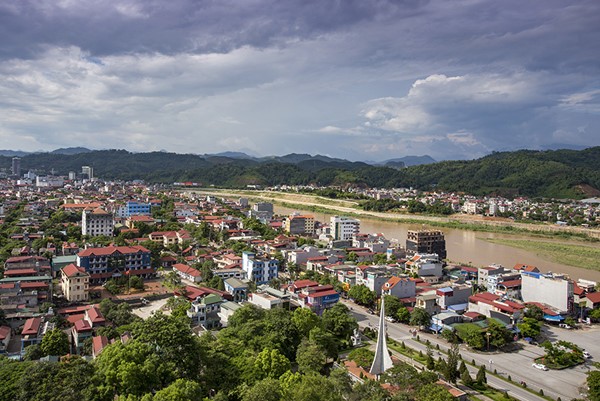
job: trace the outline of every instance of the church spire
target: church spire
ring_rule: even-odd
[[[393,366],[391,358],[388,351],[386,337],[385,311],[384,300],[384,296],[382,293],[381,302],[381,306],[379,324],[378,337],[374,359],[370,369],[370,373],[378,376]]]

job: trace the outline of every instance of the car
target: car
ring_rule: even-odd
[[[585,358],[587,359],[592,358],[591,354],[589,352],[585,351],[582,352],[584,353],[582,353]]]
[[[368,309],[368,313],[373,314],[375,314],[375,311],[371,309]]]
[[[567,329],[571,329],[573,328],[569,325],[564,323],[563,323],[559,324],[560,329],[561,328]]]
[[[538,363],[534,363],[532,366],[537,369],[543,370],[544,371],[548,371],[548,368],[543,364]]]
[[[390,316],[386,316],[385,319],[389,322],[393,322],[391,323],[395,322],[395,319],[394,318]]]

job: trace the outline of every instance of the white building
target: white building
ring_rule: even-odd
[[[531,272],[522,271],[521,275],[522,279],[522,288],[521,290],[522,298],[525,303],[530,302],[537,302],[545,304],[555,309],[561,313],[566,313],[572,310],[573,294],[574,286],[572,281],[562,274]]]
[[[95,236],[113,236],[114,230],[114,222],[113,215],[100,208],[97,208],[93,210],[85,210],[82,214],[82,235]]]
[[[351,240],[355,235],[359,233],[360,227],[360,220],[354,219],[349,217],[339,216],[332,216],[330,219],[330,224],[331,234],[334,240]]]
[[[441,277],[443,274],[443,266],[437,254],[415,254],[410,260],[406,262],[406,270],[412,274],[416,274],[420,277]]]
[[[267,283],[278,276],[278,260],[273,258],[263,259],[256,257],[254,253],[248,252],[243,252],[242,257],[242,268],[246,274],[246,278],[259,284]]]
[[[64,181],[62,177],[48,176],[37,176],[36,179],[36,187],[41,188],[59,188],[64,186]]]

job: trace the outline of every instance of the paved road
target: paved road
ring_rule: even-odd
[[[532,367],[533,359],[543,354],[543,349],[536,346],[524,344],[522,349],[517,352],[507,353],[497,353],[491,354],[474,352],[466,347],[461,346],[461,356],[468,361],[475,360],[478,365],[484,364],[488,370],[495,370],[505,377],[511,376],[513,382],[518,383],[522,381],[526,382],[529,388],[537,391],[541,388],[547,396],[568,400],[580,397],[581,388],[585,383],[587,368],[581,367],[559,371],[542,371]],[[426,346],[415,340],[408,330],[413,329],[406,325],[395,323],[388,323],[388,336],[398,341],[404,341],[406,345],[416,349],[426,351]],[[488,383],[497,388],[506,389],[509,394],[521,400],[543,400],[519,386],[488,375]],[[344,301],[348,306],[353,308],[353,313],[361,327],[369,326],[373,327],[377,326],[378,317],[370,314],[357,305]],[[448,350],[448,342],[432,334],[419,333],[421,340],[429,339],[434,347],[439,344],[441,350]]]

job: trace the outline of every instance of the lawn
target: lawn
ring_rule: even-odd
[[[534,252],[539,256],[553,262],[586,269],[591,270],[600,270],[600,248],[598,247],[574,244],[567,244],[555,242],[527,240],[481,238],[484,240],[492,243],[510,246]]]

